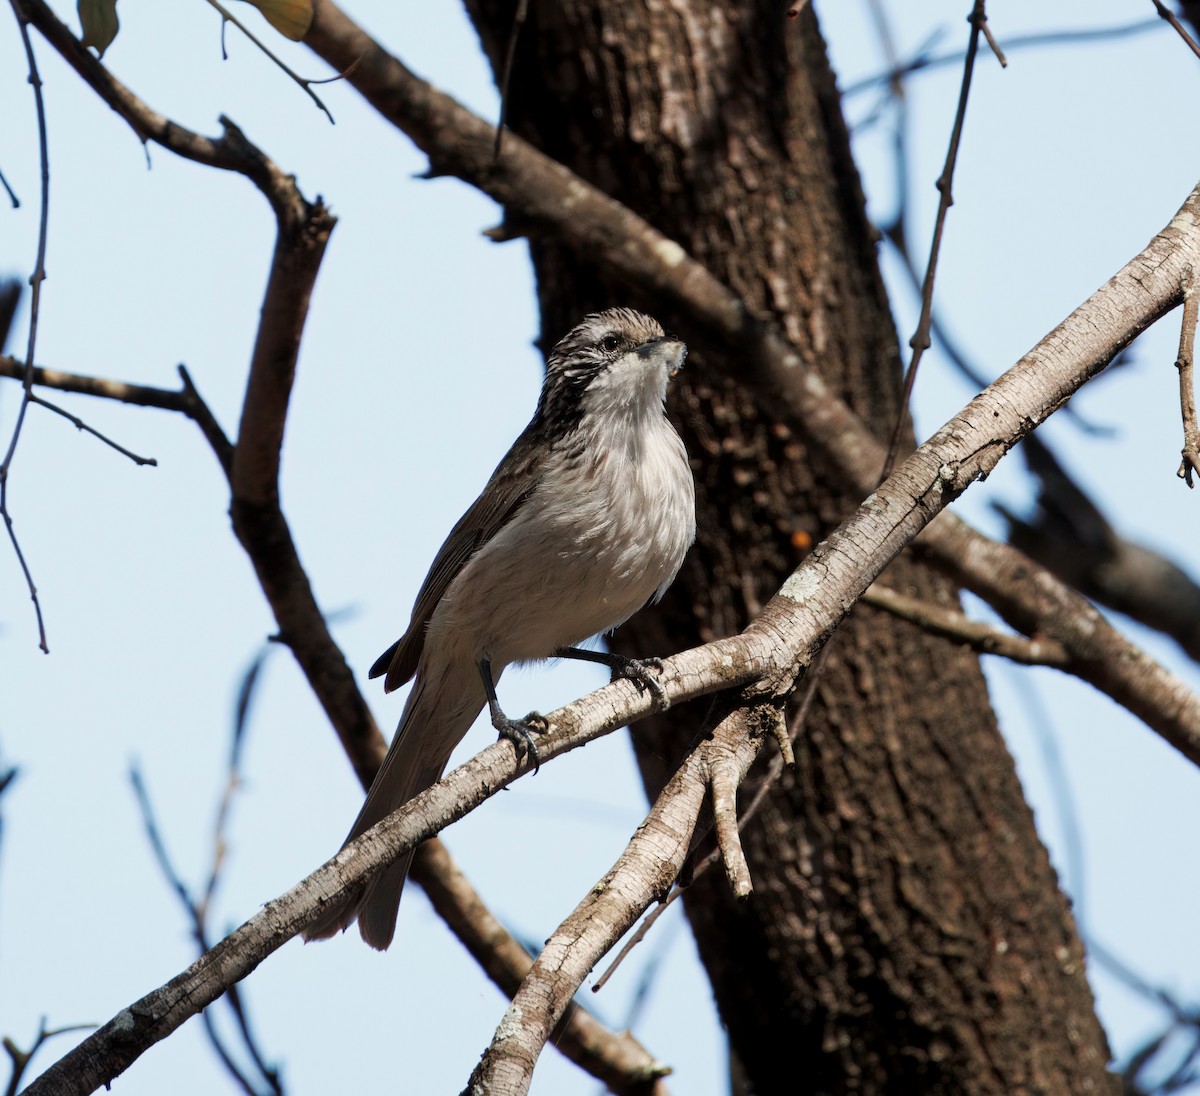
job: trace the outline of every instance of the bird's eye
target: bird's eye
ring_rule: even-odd
[[[620,347],[621,343],[620,339],[614,335],[605,335],[601,341],[601,347],[608,352],[614,352]]]

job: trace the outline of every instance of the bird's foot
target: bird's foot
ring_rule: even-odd
[[[554,651],[554,657],[568,658],[600,664],[608,667],[615,678],[627,678],[653,695],[657,711],[666,711],[671,703],[657,676],[663,672],[663,662],[659,657],[634,658],[610,652],[571,647],[563,647]]]
[[[609,654],[612,659],[611,667],[614,678],[621,677],[630,680],[650,693],[655,701],[657,710],[661,712],[669,709],[671,702],[658,677],[663,673],[663,660],[657,657],[637,658]]]
[[[507,739],[512,742],[518,757],[527,756],[533,763],[533,771],[536,776],[540,768],[540,756],[533,735],[545,733],[550,728],[546,718],[536,711],[530,713],[520,720],[511,719],[498,711],[492,715],[492,723],[501,738]]]

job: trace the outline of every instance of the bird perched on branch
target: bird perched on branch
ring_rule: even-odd
[[[683,365],[687,348],[651,318],[628,308],[615,308],[588,316],[552,349],[536,413],[441,547],[417,597],[408,630],[370,669],[390,693],[416,675],[397,733],[346,841],[352,840],[441,778],[451,753],[486,704],[497,731],[537,755],[530,733],[545,722],[535,713],[523,720],[509,719],[500,708],[494,688],[507,664],[571,656],[605,664],[661,692],[646,663],[574,647],[591,636],[613,630],[648,602],[660,598],[675,577],[696,534],[694,485],[684,446],[664,413],[667,383]],[[400,896],[413,854],[409,851],[304,934],[308,940],[330,937],[357,919],[363,940],[384,950],[393,938]]]

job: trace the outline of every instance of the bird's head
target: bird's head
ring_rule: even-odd
[[[662,407],[668,380],[681,369],[688,350],[681,341],[665,334],[660,324],[653,318],[629,308],[614,308],[589,315],[557,343],[549,355],[539,410],[546,419],[570,425],[579,421],[585,413],[606,412],[634,415]]]

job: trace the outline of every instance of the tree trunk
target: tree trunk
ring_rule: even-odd
[[[797,770],[785,777],[743,835],[756,889],[746,901],[734,901],[720,870],[706,873],[688,891],[685,905],[734,1048],[755,1093],[1058,1093],[1111,1091],[1106,1046],[1084,974],[1083,949],[998,731],[976,660],[961,648],[861,606],[833,639],[814,707],[796,744]],[[882,437],[895,421],[900,387],[899,353],[835,85],[810,5],[793,23],[778,2],[664,3],[660,0],[565,0],[532,5],[517,48],[508,104],[510,128],[637,211],[732,285],[754,311],[782,324],[807,366],[818,369]],[[664,604],[641,614],[618,634],[614,649],[635,654],[668,653],[738,631],[753,616],[799,559],[861,500],[841,487],[836,468],[793,429],[770,419],[739,389],[737,357],[696,342],[670,402],[697,472],[699,540]],[[538,279],[545,341],[551,342],[589,310],[619,303],[645,308],[688,340],[685,320],[629,293],[550,238],[530,242]],[[653,796],[691,741],[704,711],[694,705],[638,726],[636,738],[644,781]],[[515,0],[467,0],[488,54],[498,72],[513,23]],[[917,559],[903,558],[887,574],[888,584],[944,604],[955,604],[955,590]]]

